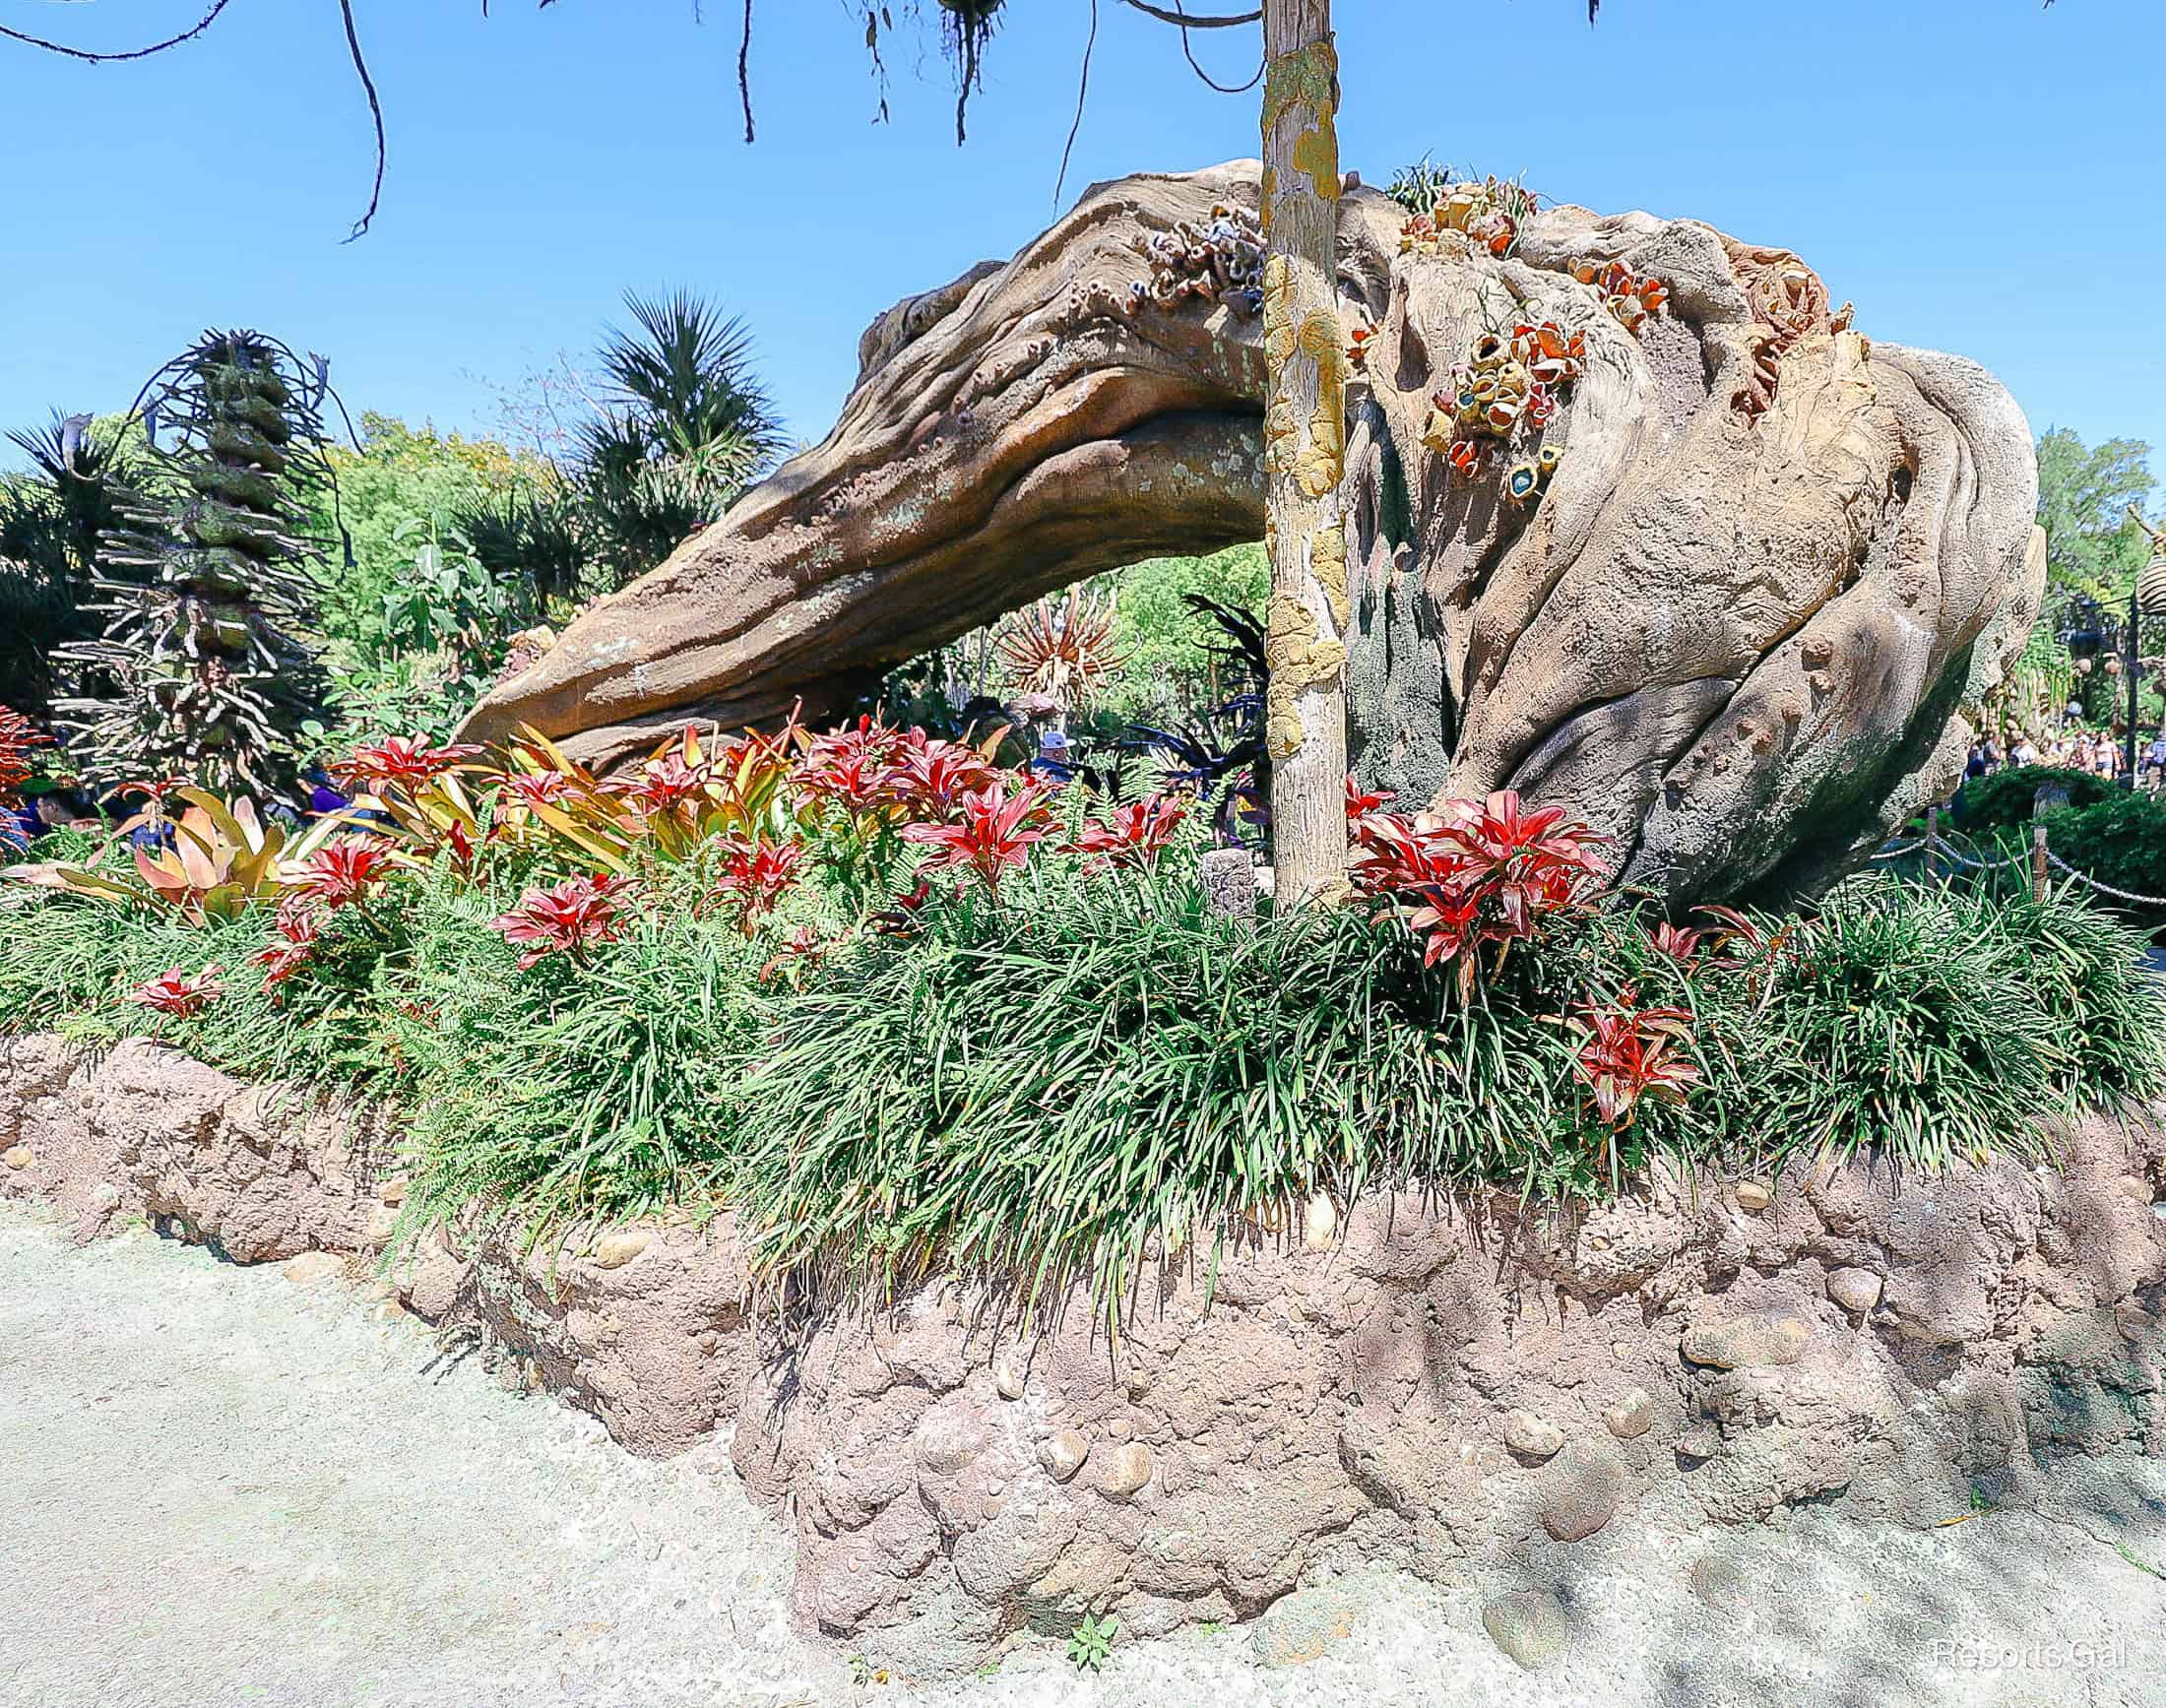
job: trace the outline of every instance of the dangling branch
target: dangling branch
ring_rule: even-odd
[[[754,142],[754,123],[748,77],[748,61],[753,30],[753,0],[744,0],[743,22],[737,65],[738,79],[745,125],[745,141],[748,145]]]
[[[1056,210],[1059,204],[1065,177],[1085,109],[1092,58],[1099,23],[1098,0],[1090,0],[1090,28],[1083,58],[1076,108],[1063,150],[1053,200]]]
[[[1170,11],[1142,0],[1122,0],[1125,4],[1160,21],[1189,29],[1211,29],[1232,28],[1259,22],[1263,16],[1261,10],[1231,16],[1189,16],[1177,8]]]
[[[215,0],[204,17],[190,29],[169,38],[142,48],[116,52],[100,52],[81,49],[0,26],[0,36],[85,62],[104,63],[142,59],[182,44],[202,34],[230,4],[230,0]]]
[[[1199,80],[1215,92],[1228,95],[1244,94],[1255,87],[1264,74],[1264,61],[1260,56],[1257,72],[1243,84],[1237,86],[1221,85],[1207,73],[1196,58],[1189,33],[1191,30],[1233,28],[1260,21],[1261,11],[1239,15],[1217,16],[1193,16],[1186,14],[1179,0],[1170,11],[1142,0],[1124,0],[1125,4],[1154,19],[1180,28],[1184,57]]]
[[[387,160],[386,128],[379,96],[359,43],[350,0],[339,0],[350,54],[365,95],[373,122],[376,151],[375,172],[368,205],[345,241],[350,243],[367,232],[378,209]]]

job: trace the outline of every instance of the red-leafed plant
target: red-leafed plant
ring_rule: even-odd
[[[1701,952],[1703,933],[1700,929],[1678,926],[1663,920],[1656,925],[1649,938],[1650,947],[1657,953],[1688,969],[1695,967]]]
[[[768,983],[780,975],[794,986],[800,985],[805,974],[816,967],[839,946],[839,939],[825,939],[809,924],[797,928],[783,945],[781,950],[762,967],[758,976],[759,983]]]
[[[32,766],[32,749],[50,742],[51,738],[40,730],[26,716],[0,705],[0,805],[16,805],[18,788],[30,778]],[[29,840],[10,815],[0,819],[0,848],[19,849]]]
[[[748,937],[753,934],[758,920],[770,913],[798,880],[806,847],[800,842],[778,843],[766,842],[754,843],[737,834],[726,839],[720,847],[720,869],[708,899],[735,910],[740,930]]]
[[[506,770],[497,779],[503,797],[530,812],[539,807],[559,806],[572,797],[578,786],[573,778],[565,772],[553,768],[535,771]]]
[[[956,822],[945,824],[915,823],[902,827],[902,839],[925,847],[921,869],[930,871],[955,869],[972,871],[994,896],[1004,871],[1023,864],[1032,847],[1053,835],[1046,802],[1050,791],[1032,780],[1019,783],[1011,792],[1004,777],[984,789],[967,793],[958,801]]]
[[[647,815],[669,812],[703,794],[708,783],[711,769],[704,759],[689,763],[680,748],[672,747],[657,758],[646,761],[637,780],[623,791],[624,798]]]
[[[829,805],[854,816],[880,812],[894,802],[888,784],[890,773],[905,756],[907,745],[904,733],[865,714],[854,725],[812,738],[792,779],[799,794],[811,801]]]
[[[1363,793],[1349,786],[1348,810],[1355,851],[1349,874],[1357,895],[1379,901],[1424,942],[1424,965],[1454,961],[1462,997],[1471,996],[1483,948],[1494,947],[1498,967],[1512,944],[1539,936],[1547,921],[1587,902],[1605,870],[1597,850],[1609,840],[1567,817],[1561,807],[1529,809],[1514,791],[1497,791],[1483,800],[1447,800],[1436,812],[1414,819],[1382,810],[1386,796]]]
[[[550,954],[563,953],[584,967],[594,948],[612,939],[623,927],[625,880],[611,874],[569,879],[550,887],[526,891],[517,906],[492,921],[492,925],[512,946],[529,945],[518,964],[523,972]]]
[[[997,777],[996,769],[977,751],[962,743],[929,736],[916,727],[904,734],[898,758],[888,767],[880,790],[914,820],[942,821],[951,816],[963,795],[988,787]]]
[[[1681,1008],[1634,1008],[1635,992],[1627,985],[1612,1007],[1583,1003],[1572,1018],[1584,1035],[1575,1062],[1578,1077],[1591,1089],[1599,1117],[1615,1128],[1630,1125],[1643,1099],[1681,1102],[1701,1074],[1688,1052],[1692,1037],[1692,1017]]]
[[[388,788],[411,793],[465,765],[483,750],[470,743],[433,746],[413,738],[396,736],[359,747],[345,760],[335,761],[327,768],[342,784],[362,792],[376,793]]]
[[[1107,820],[1083,825],[1073,851],[1082,855],[1087,871],[1111,866],[1142,870],[1153,869],[1188,811],[1186,803],[1174,795],[1156,793],[1139,801],[1114,808]]]
[[[127,992],[125,1001],[147,1008],[163,1018],[185,1019],[196,1015],[224,992],[217,977],[222,971],[221,964],[213,962],[192,978],[183,975],[179,968],[169,969],[158,978],[136,985]]]
[[[326,844],[288,877],[293,893],[330,910],[365,903],[403,863],[395,852],[385,844],[362,838],[349,838]]]
[[[279,940],[250,957],[251,964],[264,969],[262,990],[266,994],[297,974],[312,961],[325,915],[305,897],[294,896],[280,904],[273,922]]]

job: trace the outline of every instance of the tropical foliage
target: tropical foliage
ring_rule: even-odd
[[[1926,1169],[1995,1153],[2043,1154],[2044,1121],[2158,1091],[2165,1009],[2125,929],[2064,895],[2036,902],[1879,878],[1839,889],[1816,917],[1782,920],[1720,913],[1680,924],[1606,887],[1603,843],[1560,813],[1499,794],[1416,820],[1350,790],[1357,891],[1349,906],[1253,920],[1213,914],[1193,872],[1214,806],[1180,791],[1115,799],[999,768],[987,751],[865,718],[837,730],[724,739],[688,729],[620,778],[597,778],[532,732],[495,751],[403,736],[365,744],[334,767],[355,801],[291,842],[240,802],[194,790],[153,791],[131,835],[72,865],[17,868],[48,890],[0,974],[0,1023],[103,1039],[147,1031],[243,1073],[334,1081],[397,1103],[410,1132],[408,1232],[475,1207],[542,1229],[559,1220],[731,1202],[763,1271],[872,1285],[946,1263],[1002,1270],[1031,1297],[1082,1275],[1112,1309],[1135,1261],[1282,1222],[1302,1199],[1381,1182],[1500,1183],[1533,1196],[1615,1191],[1659,1155],[1678,1167],[1756,1168],[1867,1147]]]

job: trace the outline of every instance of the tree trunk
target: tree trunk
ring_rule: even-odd
[[[1346,765],[1345,631],[1349,620],[1344,534],[1339,495],[1344,464],[1345,337],[1337,309],[1335,237],[1341,185],[1334,118],[1338,91],[1329,0],[1264,0],[1265,84],[1262,116],[1262,219],[1267,247],[1263,309],[1267,382],[1265,454],[1271,591],[1266,629],[1271,677],[1267,710],[1277,896],[1283,905],[1334,898],[1345,886],[1347,842],[1342,793]]]

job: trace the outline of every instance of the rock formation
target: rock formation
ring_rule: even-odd
[[[2004,389],[1972,362],[1869,340],[1796,255],[1738,242],[1698,222],[1555,207],[1500,225],[1474,195],[1411,229],[1396,202],[1352,186],[1341,202],[1341,307],[1359,346],[1349,400],[1347,557],[1354,752],[1361,775],[1414,799],[1504,787],[1570,805],[1619,840],[1620,872],[1676,900],[1794,893],[1826,881],[1954,777],[1971,733],[1960,709],[1994,684],[2033,620],[2044,575],[2029,426]],[[837,426],[643,580],[603,602],[478,708],[467,733],[497,736],[528,721],[601,766],[642,754],[687,717],[733,725],[780,717],[800,697],[813,720],[837,714],[884,668],[1083,575],[1154,552],[1200,551],[1261,534],[1262,323],[1253,282],[1255,163],[1234,162],[1189,175],[1143,175],[1093,188],[1070,214],[1005,265],[988,263],[881,316],[860,344],[861,374]]]
[[[1026,1624],[1055,1631],[1090,1608],[1140,1633],[1261,1613],[1317,1573],[1367,1560],[1534,1592],[1634,1524],[1680,1540],[1823,1503],[1923,1528],[1989,1506],[2029,1506],[2052,1458],[2166,1453],[2166,1127],[2092,1119],[2066,1136],[2056,1168],[2001,1163],[1899,1183],[1866,1161],[1805,1170],[1776,1183],[1657,1178],[1614,1204],[1546,1220],[1503,1193],[1453,1202],[1376,1191],[1348,1206],[1317,1199],[1293,1226],[1226,1252],[1207,1295],[1202,1252],[1154,1253],[1115,1341],[1080,1294],[1025,1332],[997,1297],[933,1278],[880,1310],[796,1299],[787,1312],[752,1310],[732,1215],[577,1234],[529,1252],[513,1231],[430,1233],[388,1275],[406,1307],[472,1343],[503,1381],[593,1411],[633,1451],[673,1454],[730,1425],[735,1466],[754,1495],[795,1524],[797,1622],[919,1670],[969,1669]],[[0,1040],[0,1196],[54,1204],[86,1238],[131,1215],[248,1262],[383,1250],[399,1194],[382,1120],[279,1096],[139,1041],[99,1057],[49,1036]],[[1526,1634],[1506,1596],[1491,1627],[1515,1654]]]

